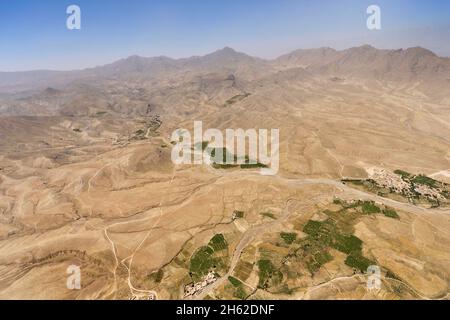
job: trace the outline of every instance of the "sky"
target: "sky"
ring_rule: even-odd
[[[264,58],[272,58],[299,48],[315,48],[325,46],[341,49],[366,44],[381,48],[395,49],[416,46],[423,46],[442,56],[450,56],[450,1],[445,0],[218,0],[13,0],[0,0],[0,71],[19,71],[40,69],[67,70],[91,67],[108,63],[131,55],[152,56],[164,55],[175,58],[206,54],[227,46],[248,54]],[[373,3],[381,8],[381,30],[368,30],[366,23],[368,16],[365,9]],[[66,26],[67,15],[66,10],[69,5],[78,5],[81,10],[81,30],[69,30]]]

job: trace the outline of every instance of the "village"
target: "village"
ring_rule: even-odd
[[[193,296],[201,292],[204,288],[213,283],[217,280],[216,274],[212,271],[210,271],[205,277],[203,281],[195,283],[192,283],[185,286],[184,291],[185,295],[184,296],[185,298],[191,296]]]
[[[435,181],[425,176],[413,176],[400,170],[396,170],[395,172],[390,172],[384,169],[378,168],[371,169],[370,175],[371,179],[379,186],[388,189],[392,192],[403,195],[409,199],[411,199],[415,196],[420,195],[430,200],[447,201],[443,194],[444,190],[433,184],[432,187],[429,182],[427,183],[421,183],[417,182],[417,177],[423,177],[424,180]]]

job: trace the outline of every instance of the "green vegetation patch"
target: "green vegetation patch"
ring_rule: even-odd
[[[310,273],[313,274],[317,272],[324,264],[332,260],[333,258],[329,253],[328,251],[323,250],[315,253],[309,256],[308,257],[306,261],[306,265]]]
[[[411,180],[412,182],[417,184],[426,185],[432,188],[438,187],[439,183],[439,182],[435,180],[424,175],[416,175],[418,176],[414,176]]]
[[[311,274],[315,273],[320,269],[322,265],[332,260],[333,258],[328,251],[333,241],[333,236],[336,232],[336,226],[332,218],[322,222],[311,220],[308,221],[302,230],[309,236],[302,240],[300,249],[302,258],[303,257],[307,267]]]
[[[259,214],[262,215],[262,216],[270,218],[275,220],[276,218],[274,214],[270,212],[263,212]]]
[[[216,256],[215,253],[223,250],[227,249],[228,245],[223,235],[221,234],[216,234],[209,242],[207,246],[202,246],[191,256],[189,268],[192,278],[196,281],[198,281],[209,272],[215,269],[223,267],[225,263],[224,259]]]
[[[213,161],[212,167],[216,169],[227,169],[239,167],[235,164],[237,160],[237,157],[229,152],[227,148],[223,147],[225,148],[212,148],[207,150],[210,154]],[[227,157],[233,161],[233,164],[227,164]],[[222,153],[222,155],[219,154]]]
[[[244,213],[243,211],[235,210],[234,209],[234,214],[236,218],[244,218]]]
[[[213,168],[218,169],[227,169],[236,168],[237,166],[238,165],[230,164],[223,164],[213,163],[212,166]]]
[[[233,289],[233,296],[241,300],[245,300],[248,295],[244,287],[244,284],[238,279],[234,277],[230,276],[229,275],[228,280],[231,284]]]
[[[237,155],[231,153],[227,148],[223,147],[224,148],[208,148],[207,152],[209,153],[213,161],[212,167],[216,169],[228,169],[240,167],[238,168],[243,169],[249,169],[264,168],[268,168],[268,166],[259,162],[255,161],[251,161],[247,154],[245,157],[244,163],[238,165],[238,159]],[[205,146],[203,143],[202,147],[204,151],[207,147],[207,143]],[[193,146],[198,150],[199,146]]]
[[[359,252],[362,250],[362,246],[363,242],[357,237],[353,235],[346,235],[338,233],[334,235],[334,238],[332,243],[332,247],[344,253],[349,254],[353,252]]]
[[[324,251],[319,251],[321,252],[317,252],[314,256],[315,261],[319,264],[322,265],[332,260],[334,258],[328,253],[330,252]]]
[[[300,250],[303,252],[308,270],[313,274],[319,270],[322,265],[332,260],[332,256],[329,253],[329,248],[333,248],[347,255],[346,264],[360,270],[366,270],[368,265],[374,264],[368,259],[362,256],[362,250],[363,241],[354,235],[353,225],[355,220],[362,214],[369,214],[381,212],[380,208],[370,201],[357,201],[349,203],[335,198],[334,203],[341,205],[342,209],[335,211],[325,210],[324,213],[328,215],[328,219],[324,221],[318,221],[310,220],[305,224],[303,231],[309,236],[302,240]],[[361,208],[360,211],[348,211],[355,208]]]
[[[351,267],[359,270],[362,272],[366,272],[368,267],[371,265],[375,265],[376,263],[371,260],[366,258],[360,253],[355,252],[349,255],[348,255],[345,261],[345,264]]]
[[[361,207],[364,214],[371,214],[380,213],[381,211],[381,209],[372,201],[364,201]]]
[[[235,163],[237,160],[237,156],[229,152],[227,148],[223,147],[224,148],[213,148],[209,149],[210,154],[214,161],[214,163],[221,164],[226,164],[227,162],[227,158],[232,160]]]
[[[267,168],[268,166],[264,164],[257,162],[259,163],[249,163],[241,164],[240,167],[242,169],[248,169],[263,168]]]
[[[401,176],[402,178],[406,179],[411,177],[412,175],[409,173],[405,171],[401,170],[395,170],[394,173]]]
[[[281,231],[280,236],[285,242],[286,243],[290,245],[291,244],[296,240],[297,236],[297,234],[296,233],[292,233],[282,232]]]
[[[400,219],[399,215],[398,214],[394,209],[390,208],[387,208],[383,209],[383,214],[387,217],[396,219]]]
[[[214,251],[218,251],[225,250],[227,249],[228,245],[223,235],[221,234],[216,234],[210,241],[208,245],[214,249]]]
[[[318,235],[320,229],[322,225],[322,222],[311,220],[309,220],[305,226],[304,225],[303,231],[309,235],[314,236]]]
[[[361,185],[361,187],[364,183],[364,180],[352,179],[344,179],[341,181],[345,182],[349,182],[356,185]]]
[[[203,246],[198,249],[195,254],[191,257],[190,266],[190,272],[195,276],[200,277],[207,274],[213,267],[218,261],[213,257],[214,252],[213,248],[207,246]]]
[[[235,287],[238,287],[242,285],[242,282],[238,279],[232,276],[229,276],[228,279],[231,284]]]
[[[283,278],[283,276],[281,272],[275,268],[275,267],[270,260],[263,259],[265,260],[259,260],[257,264],[259,269],[259,280],[258,287],[262,288],[266,288],[270,286],[272,282],[272,284],[277,284],[281,282]]]
[[[332,219],[328,219],[322,222],[310,220],[305,226],[303,231],[309,235],[311,239],[318,242],[322,245],[328,246],[331,244],[333,235],[335,232],[336,227],[335,223]]]
[[[395,210],[383,206],[379,207],[372,201],[356,201],[348,202],[335,198],[333,202],[341,207],[335,211],[327,210],[322,211],[328,218],[322,221],[308,220],[301,230],[308,236],[299,239],[297,234],[293,232],[280,232],[279,236],[285,243],[291,245],[288,252],[281,253],[272,251],[266,248],[260,248],[260,259],[257,263],[259,279],[258,287],[263,289],[272,288],[271,292],[277,292],[287,284],[282,282],[284,274],[290,279],[297,277],[299,273],[291,269],[295,263],[302,263],[312,275],[319,271],[324,265],[333,260],[332,248],[346,255],[345,264],[362,272],[366,272],[368,267],[377,264],[363,255],[363,241],[354,235],[354,223],[365,214],[382,213],[390,217],[396,217]],[[281,267],[275,267],[275,261],[280,261]],[[266,212],[260,215],[273,217]],[[290,259],[292,263],[287,263]]]

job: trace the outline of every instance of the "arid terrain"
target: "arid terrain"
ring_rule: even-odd
[[[380,50],[366,45],[339,51],[329,48],[298,50],[273,60],[260,59],[226,48],[201,57],[183,59],[130,57],[104,66],[77,71],[0,72],[0,299],[419,299],[449,299],[450,287],[450,58],[442,58],[423,48]],[[275,176],[263,176],[254,168],[218,168],[208,164],[176,165],[171,161],[172,132],[180,127],[192,130],[194,121],[203,121],[203,128],[280,129],[280,169]],[[81,267],[81,290],[69,290],[66,285],[69,265]],[[367,266],[376,265],[381,269],[381,288],[367,290]]]

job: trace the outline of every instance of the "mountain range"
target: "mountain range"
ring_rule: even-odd
[[[272,60],[266,60],[250,56],[227,47],[207,55],[180,59],[174,59],[162,56],[148,58],[135,55],[106,65],[82,70],[68,71],[56,71],[0,72],[0,93],[11,93],[29,90],[44,89],[48,87],[61,88],[79,80],[84,82],[113,79],[141,78],[145,79],[174,78],[186,77],[190,75],[217,72],[227,72],[246,80],[256,80],[277,72],[292,68],[303,69],[315,76],[323,76],[353,78],[361,78],[370,80],[420,82],[441,81],[450,84],[450,58],[440,57],[426,49],[419,47],[395,50],[382,50],[366,45],[339,51],[331,48],[305,49],[297,50]]]

